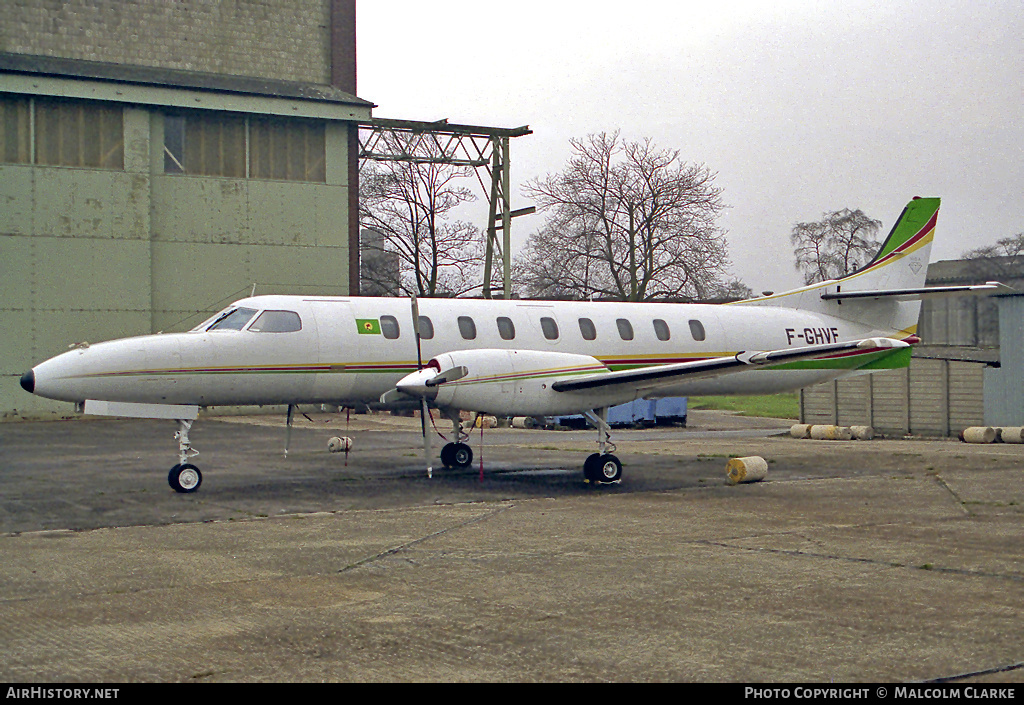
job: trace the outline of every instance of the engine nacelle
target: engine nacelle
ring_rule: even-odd
[[[499,416],[534,416],[571,414],[629,401],[635,397],[637,393],[618,391],[616,398],[610,399],[608,391],[556,392],[551,387],[553,382],[578,376],[608,373],[608,368],[594,357],[560,352],[483,349],[451,352],[437,356],[429,363],[440,379],[445,375],[458,378],[439,382],[434,387],[428,384],[426,396],[438,406],[487,413]],[[456,369],[459,374],[449,374]]]

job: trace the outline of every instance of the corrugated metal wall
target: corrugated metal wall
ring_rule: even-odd
[[[998,297],[1001,344],[1001,367],[997,369],[986,369],[984,375],[985,409],[986,424],[997,426],[1024,426],[1024,296]]]

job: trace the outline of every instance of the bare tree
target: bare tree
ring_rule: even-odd
[[[880,248],[881,244],[876,237],[882,223],[867,216],[860,210],[844,209],[824,214],[822,220],[808,223],[799,223],[794,226],[790,237],[793,244],[797,270],[803,274],[805,284],[840,278],[853,272],[870,261]]]
[[[729,263],[724,236],[715,221],[722,210],[721,189],[714,185],[715,175],[705,166],[682,163],[678,151],[657,149],[649,139],[636,142],[622,140],[617,132],[571,140],[573,153],[564,171],[528,183],[524,190],[549,217],[542,229],[530,237],[521,262],[529,295],[564,298],[612,298],[629,302],[668,298],[705,298],[719,286]]]
[[[380,236],[367,247],[368,254],[398,260],[400,293],[429,297],[440,296],[458,296],[480,286],[479,268],[482,264],[482,235],[477,228],[466,222],[449,220],[448,215],[461,204],[475,200],[474,194],[460,183],[473,174],[470,168],[424,161],[369,162],[360,174],[360,216],[363,226],[377,232]],[[393,274],[388,273],[391,281],[374,282],[385,290],[394,289]],[[364,276],[371,282],[376,274],[372,267]],[[417,155],[424,158],[437,155]]]
[[[1021,278],[1021,271],[1024,266],[1024,233],[1019,233],[1014,236],[998,240],[996,244],[974,249],[963,253],[960,258],[970,261],[968,265],[968,272],[982,281],[991,280],[1007,281]]]

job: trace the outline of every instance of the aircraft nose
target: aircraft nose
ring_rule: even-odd
[[[20,383],[23,389],[30,393],[34,393],[35,385],[35,377],[34,370],[30,370],[20,377]]]

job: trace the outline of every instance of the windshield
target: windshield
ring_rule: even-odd
[[[256,313],[255,309],[241,307],[227,310],[214,319],[212,324],[205,329],[209,331],[216,330],[241,330],[253,317]]]

